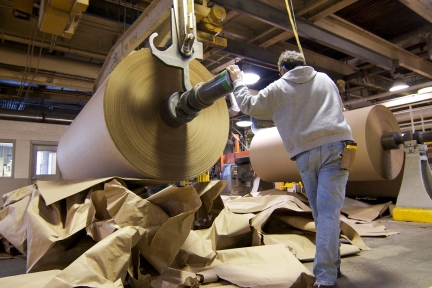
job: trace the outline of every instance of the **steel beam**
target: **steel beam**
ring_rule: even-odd
[[[421,75],[432,79],[432,64],[400,47],[370,33],[339,17],[333,15],[314,23],[323,29],[331,30],[339,35],[348,41],[352,41],[352,43],[356,43],[365,47],[371,51],[378,51],[387,58],[393,59],[397,59],[399,65]]]
[[[366,48],[363,46],[343,38],[337,35],[319,27],[305,20],[298,18],[296,21],[299,34],[304,37],[322,44],[357,58],[363,59],[378,66],[392,71],[395,67],[394,59],[385,56],[379,53]],[[257,0],[241,1],[243,0],[214,0],[215,3],[224,7],[250,16],[261,21],[285,30],[292,31],[287,15],[283,12],[277,9],[263,3]]]
[[[242,43],[228,39],[227,46],[224,50],[224,52],[252,61],[256,63],[260,63],[267,67],[272,67],[277,71],[277,62],[280,55],[279,53],[275,53]],[[327,73],[336,78],[345,75],[349,75],[356,72],[354,68],[341,62],[319,54],[314,52],[305,50],[304,52],[308,64],[313,66],[319,70]],[[211,67],[211,71],[217,72],[226,67],[227,65],[223,64],[216,67]],[[283,43],[281,49],[295,49],[294,45]]]

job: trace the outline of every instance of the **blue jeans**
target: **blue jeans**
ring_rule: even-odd
[[[317,280],[315,284],[322,285],[334,285],[337,277],[337,270],[340,266],[340,252],[339,248],[340,244],[339,240],[340,230],[340,211],[344,201],[346,184],[348,179],[349,172],[340,168],[341,160],[344,147],[344,142],[334,142],[310,150],[297,155],[296,160],[297,167],[301,175],[304,186],[311,206],[316,228],[316,252],[313,271]]]

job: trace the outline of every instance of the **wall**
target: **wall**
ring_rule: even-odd
[[[65,125],[38,123],[16,121],[0,120],[0,139],[9,140],[15,140],[15,148],[14,163],[13,167],[14,173],[12,178],[0,178],[0,197],[6,193],[31,184],[30,175],[30,167],[31,141],[48,142],[58,142],[63,134],[69,126]],[[4,203],[0,198],[0,206]]]

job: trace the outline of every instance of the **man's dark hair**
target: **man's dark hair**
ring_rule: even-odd
[[[296,67],[305,65],[305,60],[302,54],[298,52],[286,50],[287,51],[282,52],[279,58],[278,63],[279,71],[282,67],[285,71],[288,71],[295,68]]]

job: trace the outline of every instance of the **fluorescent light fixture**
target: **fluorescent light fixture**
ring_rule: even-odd
[[[418,94],[429,93],[427,92],[432,92],[432,87],[424,87],[426,88],[421,88],[423,89],[418,90]]]
[[[407,96],[401,97],[391,100],[385,102],[379,103],[378,104],[388,107],[393,107],[410,104],[418,102],[432,99],[432,93],[426,93],[422,94],[412,94]]]
[[[236,125],[240,127],[249,127],[253,124],[252,123],[251,121],[240,121],[236,122]]]
[[[393,86],[388,90],[392,92],[395,91],[396,91],[410,87],[403,81],[403,79],[401,78],[396,78],[396,81],[395,79]]]

